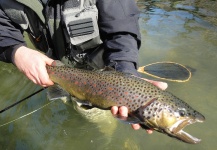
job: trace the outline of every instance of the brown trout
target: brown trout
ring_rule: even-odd
[[[146,81],[141,78],[134,76],[115,71],[92,71],[73,68],[65,66],[59,61],[54,61],[52,66],[47,66],[47,70],[51,80],[61,86],[65,90],[73,96],[77,98],[81,101],[86,101],[92,106],[97,107],[103,109],[108,109],[112,106],[127,106],[129,110],[129,115],[137,121],[134,123],[139,123],[143,128],[147,127],[168,135],[184,142],[194,144],[200,142],[201,140],[195,137],[194,137],[182,130],[184,128],[188,125],[192,124],[196,122],[202,122],[206,119],[204,116],[195,110],[186,103],[180,99],[168,92],[162,90],[150,83]]]

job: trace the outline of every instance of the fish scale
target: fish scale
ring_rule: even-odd
[[[121,73],[113,70],[93,71],[74,68],[71,68],[64,65],[60,62],[56,61],[51,66],[47,66],[47,70],[51,80],[58,84],[65,90],[80,100],[87,101],[92,105],[103,109],[107,109],[113,106],[127,106],[129,110],[129,114],[139,121],[142,126],[146,126],[160,132],[167,134],[172,137],[174,137],[187,143],[197,143],[201,140],[194,137],[181,130],[186,126],[195,122],[202,122],[205,120],[204,116],[195,110],[186,103],[172,94],[166,91],[160,89],[152,84],[141,78],[127,74]]]

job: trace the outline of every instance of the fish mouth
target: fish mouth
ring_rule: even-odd
[[[180,140],[187,143],[192,144],[196,144],[202,141],[200,140],[202,139],[199,139],[191,135],[183,130],[186,126],[193,124],[197,122],[198,122],[202,123],[205,119],[206,118],[202,118],[200,119],[190,119],[180,120],[170,127],[168,131],[165,131],[169,134],[168,135],[178,139],[179,140]]]

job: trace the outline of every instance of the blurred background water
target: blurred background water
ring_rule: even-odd
[[[191,134],[202,139],[202,143],[195,145],[189,145],[173,139],[162,134],[155,132],[151,135],[146,134],[143,130],[136,131],[132,130],[130,126],[122,123],[113,118],[109,111],[96,112],[96,115],[89,115],[85,117],[75,109],[74,105],[70,103],[65,104],[60,99],[51,103],[46,99],[46,90],[34,96],[22,103],[8,110],[0,115],[0,149],[9,150],[50,149],[77,149],[81,150],[90,149],[95,149],[99,150],[103,149],[110,150],[122,149],[137,150],[141,149],[198,150],[215,150],[217,146],[217,132],[216,128],[217,120],[215,116],[217,108],[216,100],[217,82],[217,21],[217,0],[187,0],[183,1],[171,0],[138,0],[137,3],[141,11],[140,20],[140,25],[142,37],[142,46],[140,50],[140,66],[155,62],[166,61],[171,61],[183,64],[192,68],[193,74],[192,78],[187,82],[183,83],[179,83],[167,81],[169,85],[167,90],[184,100],[206,116],[206,121],[201,124],[195,124],[184,129]],[[31,94],[41,88],[28,81],[13,65],[0,62],[0,67],[0,97],[1,109]],[[37,111],[25,117],[3,126],[3,124],[27,114],[35,110]],[[148,76],[143,75],[144,78],[155,79]]]

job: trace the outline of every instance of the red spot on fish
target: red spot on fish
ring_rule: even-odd
[[[96,87],[96,84],[94,82],[93,87]]]
[[[101,82],[101,86],[102,86],[106,85],[105,82]]]
[[[134,98],[136,98],[136,99],[140,97],[137,95],[135,95]]]
[[[54,72],[50,71],[47,72],[50,74],[56,74]]]
[[[101,95],[103,92],[102,91],[98,91],[98,95]]]
[[[111,91],[112,90],[114,89],[111,87],[106,88]]]
[[[126,95],[130,94],[128,92],[124,92],[125,96]]]
[[[107,99],[110,100],[111,98],[111,96],[107,96]]]
[[[73,82],[77,85],[80,83],[77,81]]]

